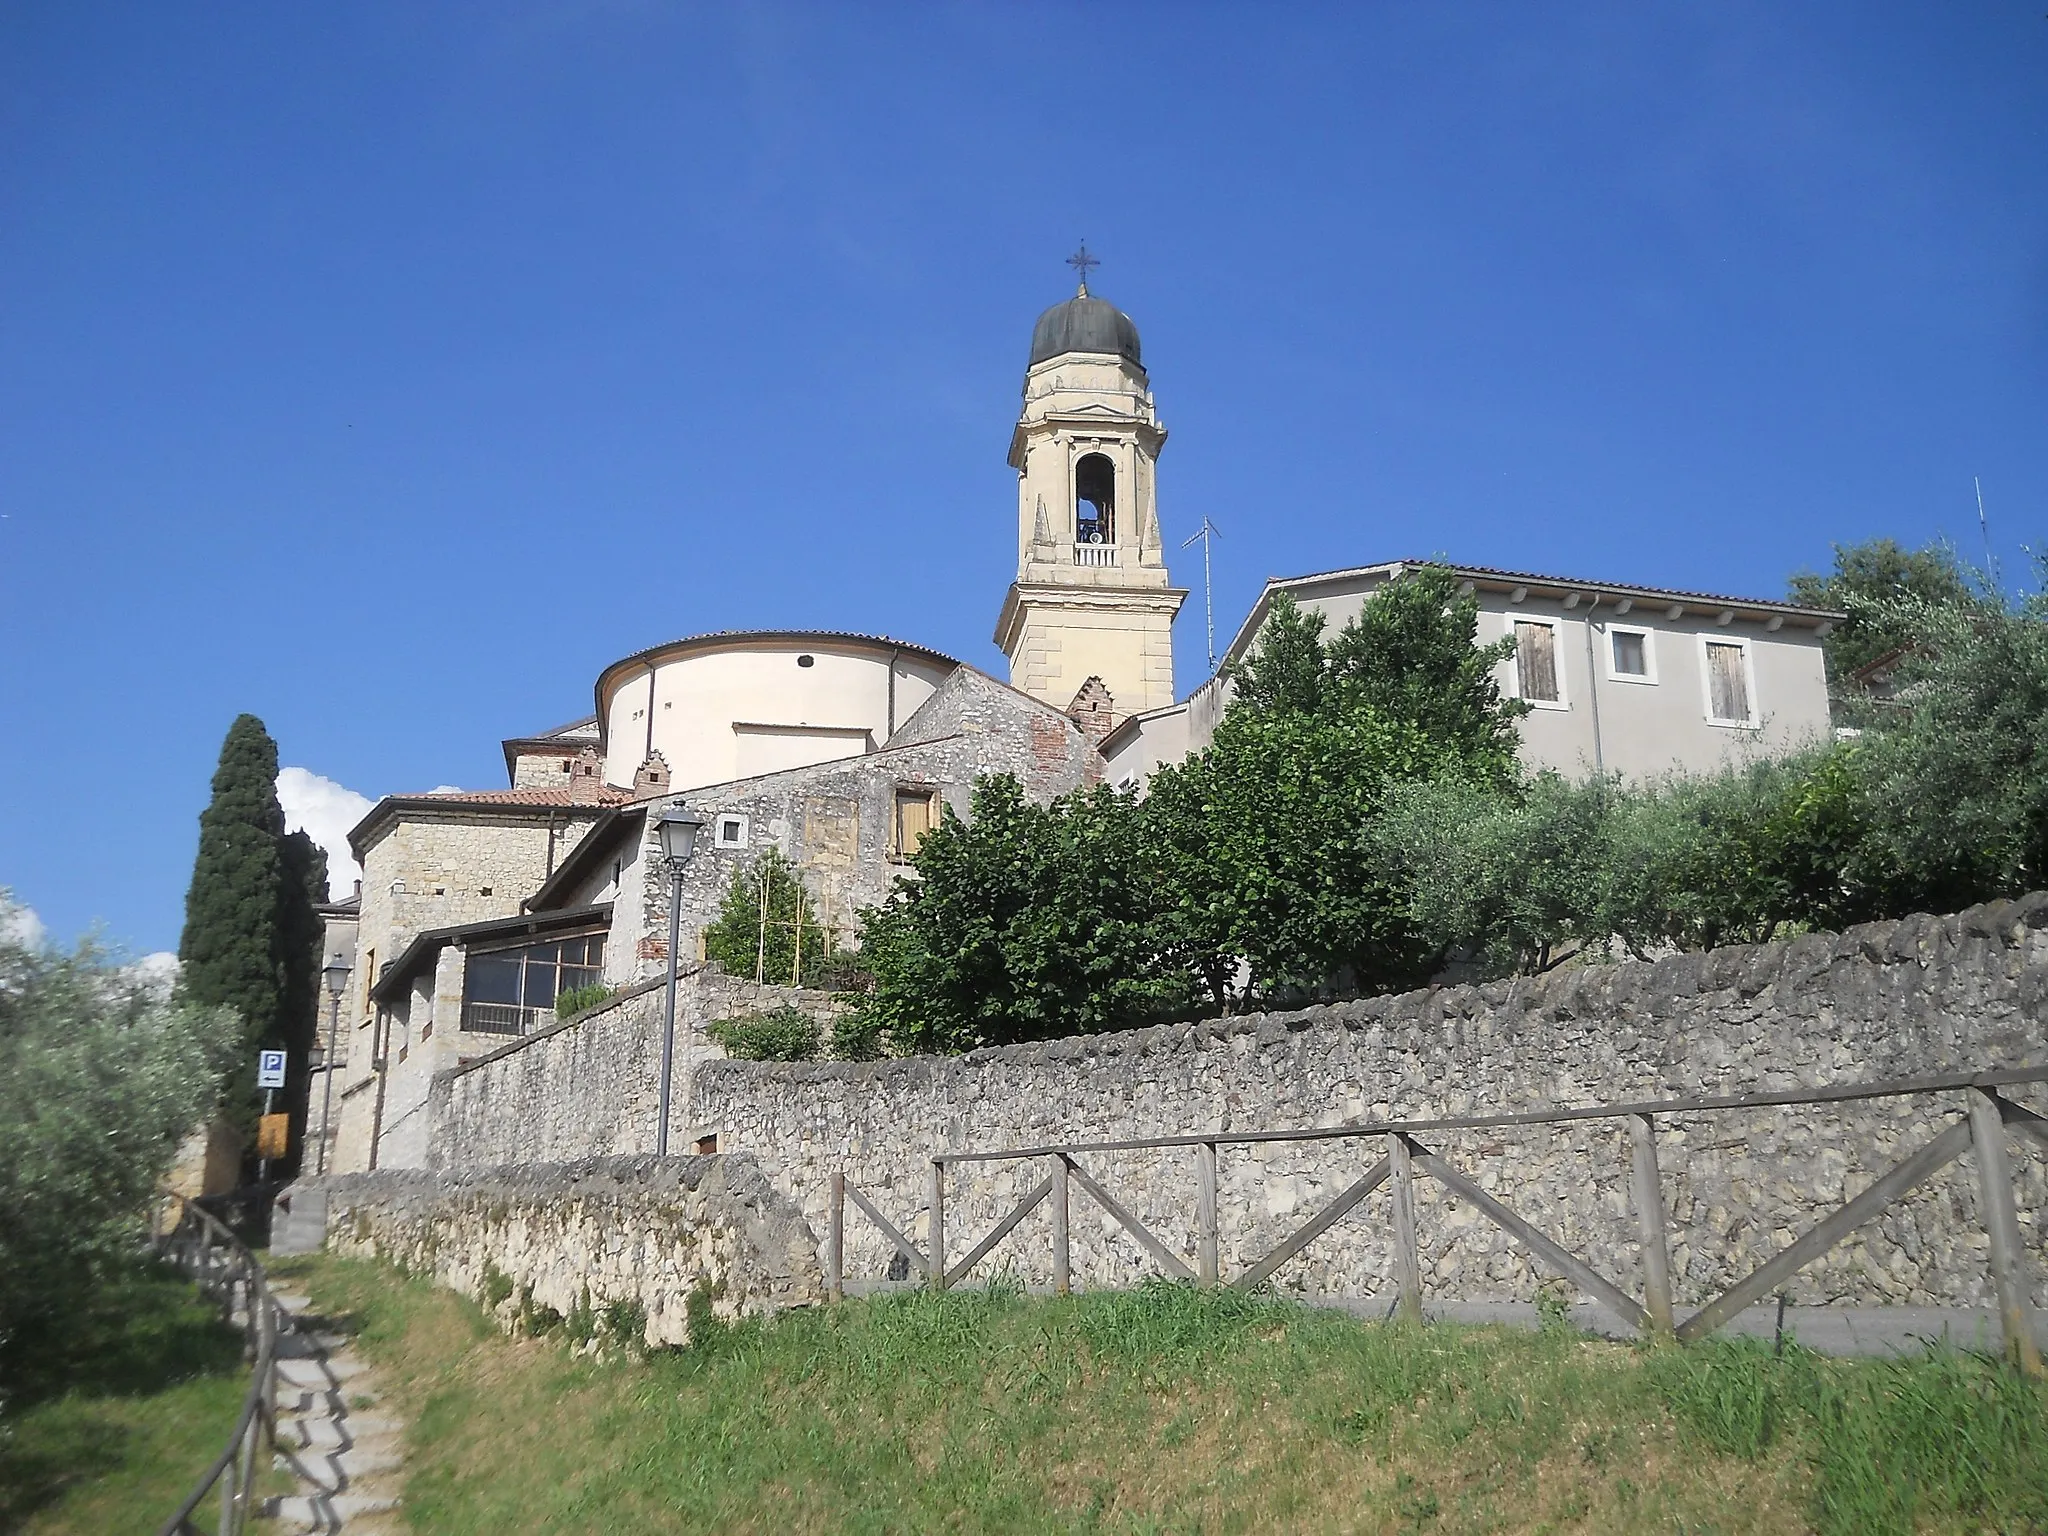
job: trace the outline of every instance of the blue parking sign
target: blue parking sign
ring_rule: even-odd
[[[259,1052],[259,1068],[257,1086],[264,1089],[280,1088],[285,1085],[286,1073],[286,1052],[282,1050],[264,1050]]]

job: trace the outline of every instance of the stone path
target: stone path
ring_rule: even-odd
[[[327,1320],[311,1312],[308,1297],[280,1294],[275,1299],[295,1318],[293,1329],[280,1335],[277,1374],[277,1466],[294,1474],[302,1492],[268,1500],[264,1513],[278,1531],[327,1533],[347,1531],[357,1536],[394,1536],[404,1528],[396,1512],[402,1480],[402,1422],[379,1409],[379,1396],[371,1369],[355,1350],[352,1338],[327,1326]]]

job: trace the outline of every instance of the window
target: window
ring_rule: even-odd
[[[544,1014],[551,1013],[557,996],[601,981],[605,935],[596,933],[499,950],[470,953],[466,965],[461,1028],[467,1031],[518,1035],[532,1029]]]
[[[1115,538],[1115,472],[1113,463],[1105,454],[1093,453],[1081,457],[1075,467],[1076,542],[1080,544],[1111,544]]]
[[[1555,624],[1547,621],[1516,619],[1512,621],[1512,632],[1516,643],[1515,658],[1518,697],[1535,704],[1564,707]]]
[[[907,858],[915,853],[935,820],[937,808],[937,794],[933,789],[918,787],[901,787],[896,791],[894,822],[892,833],[892,852],[895,857]]]
[[[1652,635],[1647,630],[1610,624],[1608,629],[1609,661],[1609,678],[1616,681],[1643,683],[1654,683],[1656,679]]]
[[[714,846],[721,849],[744,849],[749,845],[749,818],[743,815],[720,814],[715,819]]]
[[[1717,641],[1703,638],[1703,653],[1708,721],[1715,724],[1750,726],[1756,723],[1747,643],[1742,641]]]

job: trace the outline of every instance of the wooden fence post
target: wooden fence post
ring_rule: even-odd
[[[1070,1295],[1069,1186],[1069,1164],[1065,1153],[1055,1154],[1052,1173],[1053,1185],[1051,1199],[1053,1287],[1057,1295]]]
[[[928,1198],[929,1231],[928,1236],[928,1280],[934,1290],[944,1290],[946,1283],[944,1228],[944,1163],[935,1157],[929,1165]]]
[[[1986,1089],[1966,1089],[1975,1161],[1978,1170],[1980,1211],[1989,1237],[1991,1272],[2002,1325],[2006,1355],[2028,1376],[2042,1377],[2044,1365],[2031,1329],[2027,1289],[2022,1269],[2022,1249],[1999,1099]]]
[[[1638,1221],[1644,1288],[1644,1304],[1648,1317],[1647,1333],[1657,1341],[1668,1342],[1675,1336],[1666,1221],[1654,1140],[1654,1122],[1649,1114],[1632,1114],[1626,1117],[1632,1156],[1632,1194]]]
[[[1196,1147],[1197,1186],[1198,1272],[1200,1284],[1215,1286],[1220,1279],[1217,1195],[1218,1149],[1215,1142],[1203,1142]]]
[[[1419,1262],[1415,1226],[1411,1150],[1407,1139],[1399,1133],[1388,1133],[1387,1141],[1390,1164],[1395,1250],[1395,1269],[1398,1292],[1397,1315],[1403,1322],[1420,1323],[1422,1319]]]
[[[843,1301],[844,1227],[845,1179],[843,1172],[836,1171],[831,1175],[830,1186],[828,1245],[828,1299],[834,1302]]]

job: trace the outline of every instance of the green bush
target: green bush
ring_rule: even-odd
[[[743,1060],[800,1061],[816,1059],[820,1052],[822,1029],[819,1023],[792,1006],[783,1007],[712,1022],[706,1030],[726,1051],[730,1057]]]
[[[857,1009],[839,1015],[833,1022],[830,1041],[832,1057],[844,1061],[864,1061],[875,1060],[889,1054],[888,1042],[880,1021]]]
[[[555,1012],[559,1018],[565,1019],[598,1005],[612,996],[614,989],[600,982],[583,987],[570,989],[558,994],[555,1003]]]

